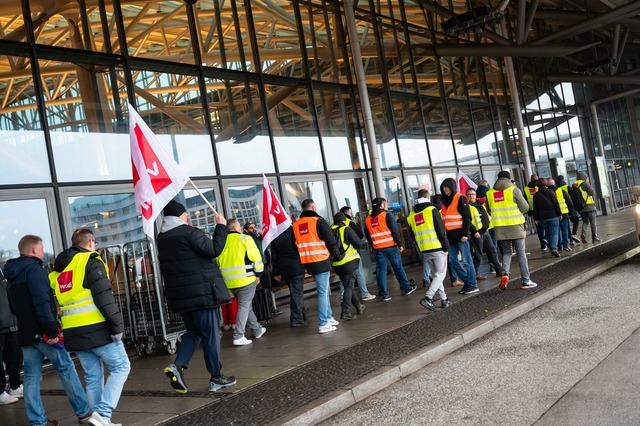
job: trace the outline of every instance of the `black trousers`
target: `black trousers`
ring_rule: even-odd
[[[11,332],[7,333],[0,333],[0,393],[6,389],[6,375],[9,375],[9,382],[11,389],[16,389],[23,383],[20,379],[20,374],[23,362],[23,356],[21,347],[18,341],[17,332]],[[6,373],[3,365],[3,361],[6,366]]]

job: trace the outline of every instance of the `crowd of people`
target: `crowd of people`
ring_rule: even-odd
[[[164,369],[172,388],[179,393],[188,393],[185,375],[197,346],[202,344],[205,364],[210,376],[208,391],[213,392],[235,385],[236,377],[223,375],[220,348],[221,332],[228,323],[220,321],[220,308],[235,300],[236,306],[233,313],[233,346],[247,346],[268,331],[256,318],[252,305],[259,283],[271,288],[271,278],[290,287],[290,327],[306,327],[310,312],[304,302],[305,275],[314,277],[318,301],[318,333],[324,334],[336,331],[340,323],[334,316],[330,300],[330,274],[333,269],[341,282],[340,321],[352,321],[365,310],[364,302],[378,298],[385,303],[391,300],[386,273],[390,265],[403,295],[410,296],[418,286],[406,275],[400,255],[405,249],[395,216],[387,210],[387,199],[376,197],[361,229],[353,220],[348,205],[335,214],[331,225],[319,215],[313,199],[304,200],[299,218],[263,251],[252,221],[242,227],[236,218],[228,220],[216,213],[216,226],[212,236],[189,224],[188,210],[175,200],[167,204],[156,244],[168,308],[182,316],[185,327],[174,361]],[[78,421],[100,426],[109,425],[131,367],[122,341],[124,330],[123,318],[114,297],[107,266],[96,250],[95,236],[89,229],[76,229],[71,238],[72,246],[58,255],[52,272],[48,276],[43,267],[44,250],[41,237],[26,234],[18,244],[20,257],[6,261],[0,293],[0,349],[9,379],[8,391],[4,368],[1,372],[0,404],[11,404],[23,397],[30,425],[54,425],[58,422],[47,417],[40,396],[43,359],[48,358],[58,374]],[[537,287],[531,278],[525,248],[527,214],[534,222],[542,249],[557,257],[576,243],[587,243],[587,229],[590,225],[592,243],[598,243],[594,197],[595,191],[582,171],[570,188],[562,175],[555,179],[533,176],[523,192],[517,188],[508,171],[501,171],[491,188],[485,180],[461,193],[454,178],[442,181],[437,198],[422,188],[406,221],[414,245],[422,255],[424,296],[418,302],[427,309],[435,312],[437,299],[443,309],[451,305],[443,285],[448,273],[453,286],[462,285],[459,294],[468,295],[478,292],[478,281],[487,278],[478,271],[484,253],[503,290],[509,285],[511,257],[517,255],[523,290]],[[359,252],[369,242],[376,261],[377,296],[368,291]],[[75,352],[84,371],[84,387],[68,352]],[[104,383],[103,366],[107,367],[109,375]],[[583,227],[579,239],[577,233],[580,219]],[[24,380],[20,379],[20,368],[24,367]]]

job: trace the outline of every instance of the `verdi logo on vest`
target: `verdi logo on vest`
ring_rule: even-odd
[[[309,233],[308,223],[301,223],[299,227],[299,235],[305,235]]]
[[[60,274],[57,279],[60,293],[64,293],[69,291],[72,290],[73,286],[72,281],[73,276],[73,272],[72,270],[70,271],[65,271]]]
[[[529,192],[532,196],[533,195],[536,193],[536,189],[534,188],[529,187]]]
[[[417,226],[424,224],[424,218],[423,213],[420,213],[415,215],[415,222]]]
[[[494,194],[494,200],[495,202],[499,202],[504,201],[504,191],[496,191]]]
[[[379,221],[378,217],[373,217],[371,220],[371,225],[372,227],[376,227],[379,226]]]

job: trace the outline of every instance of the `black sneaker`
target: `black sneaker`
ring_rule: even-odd
[[[222,375],[217,377],[211,377],[209,387],[209,392],[214,392],[218,390],[232,386],[236,384],[236,379],[233,375],[228,377],[226,376]]]
[[[462,294],[464,294],[466,295],[475,293],[480,291],[479,290],[478,287],[475,287],[469,286],[467,290]]]
[[[436,308],[433,302],[433,300],[426,297],[423,297],[419,302],[422,306],[432,311],[435,311]]]
[[[441,308],[443,309],[447,308],[451,305],[451,301],[449,299],[445,299],[441,301]]]
[[[563,251],[568,252],[572,251],[570,247],[566,246],[568,247],[564,247],[563,250]]]
[[[382,301],[385,302],[386,302],[392,299],[390,295],[387,293],[382,296]]]
[[[343,315],[342,313],[340,318],[343,320],[352,320],[357,318],[357,316],[353,315],[352,315],[349,313],[344,313]]]
[[[559,252],[556,249],[552,249],[551,252],[552,257],[558,257],[556,258],[560,257],[560,256]]]
[[[599,237],[598,238],[597,236],[593,238],[592,242],[594,243],[598,243],[602,241]]]
[[[465,284],[459,292],[458,290],[458,294],[466,294],[466,291],[470,289],[470,286],[466,285]]]
[[[183,368],[178,369],[178,368],[175,364],[171,364],[165,368],[164,371],[167,377],[169,377],[171,381],[170,383],[173,389],[175,389],[178,393],[187,394],[188,388],[182,377]]]
[[[431,283],[429,283],[431,282],[427,280],[423,280],[423,288],[429,287]]]
[[[574,243],[579,243],[581,242],[579,238],[574,234],[575,235],[571,235],[570,240]]]
[[[411,280],[410,283],[410,287],[404,291],[405,295],[409,295],[414,292],[417,288],[417,287],[413,282],[413,280]]]

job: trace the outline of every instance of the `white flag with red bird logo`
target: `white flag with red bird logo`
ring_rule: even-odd
[[[154,134],[133,107],[129,104],[130,142],[135,202],[136,209],[142,216],[144,233],[154,240],[154,224],[155,220],[164,207],[180,192],[189,179],[176,162],[161,146]]]
[[[266,177],[263,174],[263,213],[262,246],[263,252],[276,237],[284,232],[292,223],[283,206],[277,198]]]
[[[458,182],[458,192],[459,192],[463,195],[465,195],[468,188],[473,188],[474,190],[477,189],[477,185],[470,177],[466,175],[463,171],[459,170],[457,178]]]

